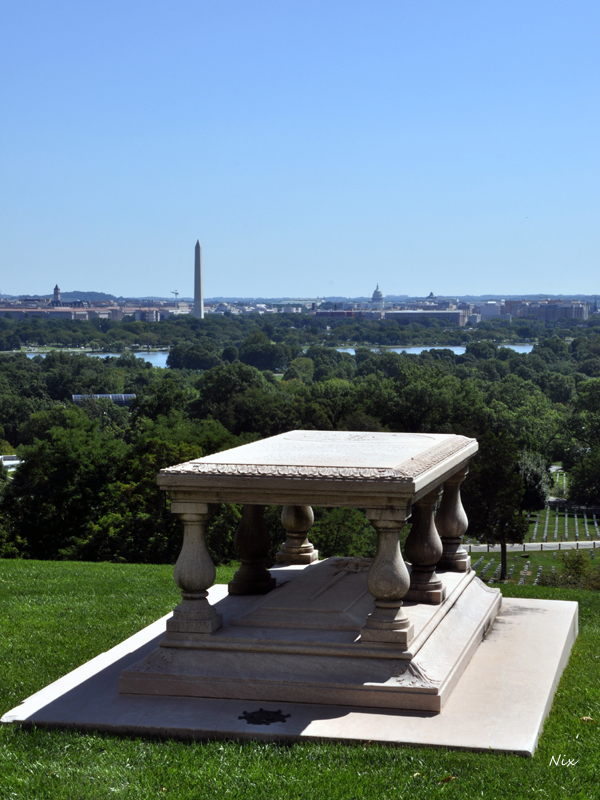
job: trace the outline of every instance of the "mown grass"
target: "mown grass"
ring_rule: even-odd
[[[76,800],[104,800],[108,798],[175,798],[183,800],[206,798],[294,798],[376,798],[382,800],[405,798],[492,798],[553,797],[589,798],[599,796],[599,722],[583,721],[586,716],[600,722],[600,596],[594,592],[500,585],[505,595],[578,600],[580,604],[580,634],[560,685],[536,755],[533,759],[504,755],[355,744],[308,743],[281,745],[255,743],[162,741],[4,726],[0,729],[0,798]],[[51,681],[125,638],[172,608],[178,597],[168,566],[0,561],[0,709],[2,713]],[[560,755],[578,762],[572,767],[549,766],[550,757]],[[229,580],[232,569],[219,570],[218,581]]]

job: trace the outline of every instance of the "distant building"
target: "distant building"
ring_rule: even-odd
[[[414,322],[419,323],[425,319],[438,319],[450,323],[455,323],[461,326],[465,326],[467,319],[467,313],[462,310],[425,310],[421,309],[411,310],[398,310],[392,309],[385,312],[385,319],[393,319],[402,322]]]
[[[560,319],[572,319],[587,320],[589,315],[589,304],[586,302],[581,302],[573,301],[569,302],[559,301],[550,301],[545,303],[541,303],[537,306],[536,313],[537,319],[548,321]]]
[[[383,295],[380,289],[378,283],[373,293],[370,304],[373,307],[379,308],[383,308],[384,302]]]
[[[28,318],[41,318],[77,320],[88,320],[88,311],[77,311],[71,308],[62,307],[56,308],[38,308],[16,307],[14,308],[0,308],[0,315],[6,317],[15,319]]]
[[[54,294],[52,304],[54,306],[60,306],[61,304],[61,292],[59,287],[56,283],[54,290]]]
[[[136,394],[83,394],[79,395],[72,395],[72,399],[75,404],[81,404],[87,402],[85,401],[104,399],[111,401],[115,404],[121,406],[129,406],[136,398]]]
[[[476,313],[480,314],[483,322],[494,317],[500,317],[503,311],[504,301],[488,301],[476,307]]]
[[[561,299],[555,300],[548,299],[539,301],[509,301],[505,302],[505,308],[514,318],[535,319],[546,321],[553,321],[561,319],[572,319],[587,320],[590,312],[590,304],[584,301],[565,301]]]
[[[200,242],[198,240],[195,246],[194,284],[194,305],[193,316],[199,319],[204,319],[204,303],[203,286],[202,263],[202,258]]]
[[[8,472],[12,472],[20,465],[21,461],[17,455],[0,455],[0,460]]]
[[[346,318],[380,319],[384,316],[384,312],[376,309],[370,310],[340,309],[335,308],[333,309],[320,309],[314,312],[315,317]]]
[[[156,322],[160,321],[161,317],[160,310],[156,308],[147,308],[143,309],[137,309],[134,313],[134,321],[152,322]]]

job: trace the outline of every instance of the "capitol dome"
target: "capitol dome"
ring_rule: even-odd
[[[383,296],[378,284],[374,292],[373,293],[371,302],[374,303],[382,303],[383,301]]]

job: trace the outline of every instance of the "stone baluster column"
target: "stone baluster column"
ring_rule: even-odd
[[[461,540],[468,527],[468,520],[461,501],[460,486],[468,473],[468,467],[464,467],[457,472],[444,483],[442,500],[435,518],[435,523],[443,545],[443,553],[437,565],[441,568],[452,571],[465,572],[469,571],[471,564],[470,556],[462,545]]]
[[[205,543],[205,527],[210,515],[208,505],[200,502],[174,500],[171,507],[172,512],[179,515],[184,525],[184,536],[183,545],[174,569],[174,579],[181,591],[182,600],[174,610],[172,618],[167,621],[167,633],[166,638],[181,639],[187,634],[209,634],[222,626],[222,617],[207,600],[207,590],[213,585],[215,578],[215,566]]]
[[[228,593],[234,595],[243,595],[264,594],[276,587],[276,580],[270,574],[266,567],[266,561],[268,554],[271,540],[270,535],[264,520],[264,506],[258,505],[243,505],[242,517],[235,533],[234,544],[242,565],[236,572],[233,579],[228,585]]]
[[[314,521],[314,516],[311,506],[305,505],[285,505],[282,511],[281,518],[282,524],[287,534],[286,541],[276,555],[276,563],[281,565],[304,564],[310,564],[318,560],[318,552],[306,536]]]
[[[439,604],[445,599],[445,588],[436,573],[436,565],[442,555],[443,547],[435,525],[433,514],[434,508],[441,491],[440,486],[423,497],[413,505],[412,528],[405,545],[405,555],[411,565],[410,586],[405,599],[421,603]]]
[[[402,607],[402,598],[406,595],[409,585],[409,575],[402,556],[399,540],[399,533],[405,523],[405,510],[366,509],[366,515],[377,531],[378,536],[377,551],[368,573],[367,580],[368,589],[375,599],[375,609],[367,618],[365,625],[361,631],[361,640],[367,642],[384,642],[397,644],[401,649],[406,649],[414,636],[414,627]]]

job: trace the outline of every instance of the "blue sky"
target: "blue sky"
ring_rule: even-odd
[[[600,159],[600,3],[574,0],[451,0],[326,0],[217,0],[33,2],[18,0],[0,8],[0,292],[47,293],[57,280],[63,290],[95,290],[135,296],[193,292],[193,248],[198,237],[203,245],[206,296],[365,296],[378,281],[384,294],[589,293],[600,291],[599,163]]]

